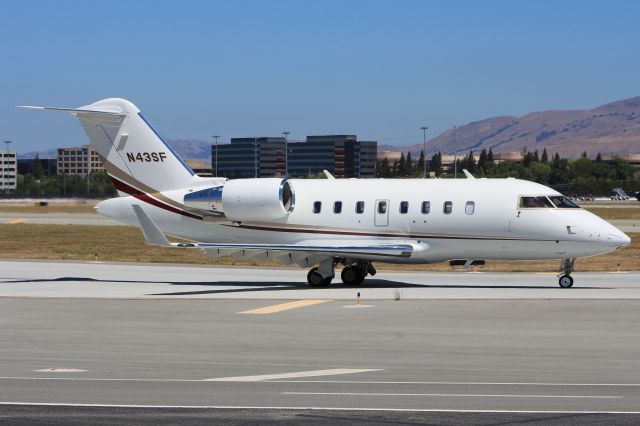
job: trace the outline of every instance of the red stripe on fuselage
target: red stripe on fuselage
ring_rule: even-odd
[[[138,199],[147,203],[171,212],[175,213],[198,220],[202,220],[202,217],[193,214],[185,211],[183,211],[159,201],[145,193],[109,175],[110,178],[117,190],[124,192]]]

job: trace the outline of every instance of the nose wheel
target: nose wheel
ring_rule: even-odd
[[[573,286],[573,278],[569,275],[561,275],[559,279],[559,283],[560,287],[565,288],[569,288]]]
[[[574,279],[570,275],[574,268],[575,259],[561,259],[560,269],[561,273],[558,277],[559,279],[559,286],[563,288],[569,288],[573,286]]]

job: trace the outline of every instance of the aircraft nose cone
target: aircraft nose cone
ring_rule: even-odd
[[[620,243],[622,247],[624,247],[628,246],[631,242],[631,240],[629,236],[623,233],[620,234],[622,234],[620,237]]]

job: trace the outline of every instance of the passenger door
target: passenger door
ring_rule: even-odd
[[[389,220],[389,200],[376,200],[375,207],[375,211],[374,222],[376,226],[388,226]]]

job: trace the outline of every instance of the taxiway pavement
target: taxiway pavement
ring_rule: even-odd
[[[355,300],[358,291],[363,300],[391,300],[398,295],[402,299],[640,299],[640,272],[622,272],[574,273],[575,285],[570,289],[559,288],[555,273],[424,272],[381,271],[374,277],[369,277],[361,287],[343,287],[337,275],[331,287],[324,289],[310,289],[306,283],[306,270],[295,268],[270,268],[128,264],[92,262],[24,261],[0,261],[0,297],[125,298],[157,299],[204,298],[283,299],[334,299]]]
[[[273,302],[254,300],[130,300],[1,298],[0,403],[87,405],[117,407],[242,407],[389,410],[503,411],[547,413],[638,412],[640,405],[640,341],[638,337],[638,302],[634,300],[463,300],[377,301],[361,309],[341,300],[264,315],[241,313]]]
[[[638,423],[640,416],[640,273],[575,273],[577,288],[560,289],[554,276],[520,273],[466,273],[382,272],[359,288],[307,289],[302,269],[204,267],[65,262],[1,261],[0,270],[0,420],[82,422],[88,419],[115,423],[126,419],[144,422],[195,423],[214,420],[226,424],[288,420],[292,422],[346,424],[378,422],[473,424],[521,422],[548,424]],[[359,305],[354,298],[357,292],[362,295]],[[400,300],[393,300],[396,291],[401,292]]]

